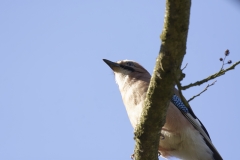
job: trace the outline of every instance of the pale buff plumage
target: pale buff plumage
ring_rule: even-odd
[[[213,150],[210,149],[204,140],[202,135],[194,127],[183,115],[180,111],[174,104],[170,102],[167,112],[166,118],[166,122],[161,131],[162,136],[163,135],[164,139],[160,140],[159,149],[162,157],[166,158],[171,157],[175,157],[186,160],[222,160],[221,156],[213,158],[213,153],[217,152],[211,142],[208,143],[213,146]],[[148,71],[136,62],[127,60],[119,61],[116,63],[106,60],[104,60],[111,68],[114,71],[116,83],[118,84],[124,104],[126,108],[128,116],[134,129],[139,121],[141,114],[143,106],[151,76]],[[196,119],[192,118],[195,124],[201,126],[200,122]],[[178,95],[177,89],[174,94]],[[204,133],[206,138],[207,135]]]

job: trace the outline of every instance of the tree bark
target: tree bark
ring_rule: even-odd
[[[135,128],[135,136],[134,138],[136,142],[135,147],[134,156],[135,160],[158,160],[158,150],[160,139],[160,131],[165,122],[166,116],[166,112],[172,95],[176,77],[178,80],[182,73],[180,68],[182,63],[183,58],[186,52],[186,44],[188,31],[190,12],[191,0],[166,0],[166,6],[165,17],[163,30],[161,36],[161,40],[162,42],[159,54],[157,58],[156,63],[151,81],[148,90],[142,115],[140,121],[139,125]]]

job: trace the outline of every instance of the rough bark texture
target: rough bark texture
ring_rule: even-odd
[[[140,122],[135,131],[135,139],[136,143],[135,147],[134,156],[135,160],[158,160],[158,149],[160,137],[160,131],[165,122],[166,112],[170,99],[173,93],[173,89],[175,82],[175,78],[180,76],[181,72],[180,67],[184,56],[186,51],[186,45],[189,22],[191,0],[166,0],[166,11],[165,15],[164,26],[161,37],[162,42],[159,55],[156,60],[156,64],[148,91],[142,116]]]

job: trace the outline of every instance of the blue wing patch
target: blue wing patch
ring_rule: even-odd
[[[171,97],[171,102],[181,111],[187,113],[189,113],[188,108],[186,107],[178,96],[174,94],[172,98]]]

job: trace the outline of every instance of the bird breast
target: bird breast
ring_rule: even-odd
[[[147,91],[149,83],[141,80],[135,81],[134,79],[126,82],[122,85],[119,85],[119,89],[120,89],[123,102],[127,111],[128,116],[133,127],[134,129],[139,121],[142,111],[143,106]]]

